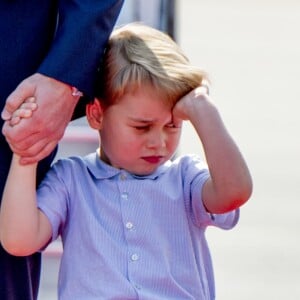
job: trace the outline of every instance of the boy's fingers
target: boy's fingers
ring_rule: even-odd
[[[183,119],[180,118],[175,114],[173,112],[172,121],[175,128],[181,128],[182,126]]]
[[[31,96],[33,97],[30,97],[26,98],[24,102],[20,104],[20,107],[15,111],[9,114],[7,110],[3,110],[2,114],[2,118],[5,120],[8,120],[12,118],[20,115],[19,109],[25,109],[33,111],[37,109],[37,105],[35,97]],[[32,115],[25,112],[25,114],[22,112],[25,115],[20,117],[28,117]],[[16,124],[20,121],[18,119],[18,121]],[[9,123],[12,124],[12,122]],[[13,123],[15,123],[14,121]]]
[[[23,107],[15,111],[12,115],[11,119],[16,118],[20,118],[18,119],[24,118],[28,118],[32,116],[32,114],[33,110],[29,108],[25,107],[24,109]]]
[[[32,97],[29,97],[23,102],[28,103],[35,103],[36,101],[35,97],[31,96]]]
[[[195,96],[195,97],[204,96],[202,95],[208,96],[209,94],[209,93],[206,86],[202,86],[202,85],[198,87],[193,91],[193,92]]]
[[[37,109],[37,103],[33,102],[26,102],[22,104],[20,108],[20,109],[24,109],[25,111],[25,109],[33,111]]]

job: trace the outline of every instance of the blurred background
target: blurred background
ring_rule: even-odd
[[[207,71],[210,75],[212,82],[211,94],[218,107],[229,130],[239,146],[247,161],[253,176],[254,191],[250,200],[241,210],[241,218],[238,226],[229,232],[209,227],[207,235],[213,258],[216,281],[217,300],[251,300],[255,299],[286,300],[300,300],[300,238],[299,234],[300,222],[300,157],[300,120],[299,116],[300,106],[300,2],[295,0],[226,0],[179,0],[163,1],[164,9],[159,0],[144,1],[153,8],[142,9],[142,0],[127,0],[118,22],[123,23],[135,18],[167,31],[173,36],[193,63]],[[94,150],[97,146],[97,134],[86,126],[85,120],[81,119],[68,127],[57,157],[76,154],[83,154]],[[50,245],[44,256],[40,300],[56,299],[56,285],[61,247],[59,241]],[[202,153],[202,148],[190,124],[185,124],[180,149],[181,153]]]

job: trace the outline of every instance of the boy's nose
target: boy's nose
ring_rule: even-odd
[[[162,148],[166,146],[166,137],[164,133],[154,133],[150,135],[148,139],[148,147],[151,148]]]

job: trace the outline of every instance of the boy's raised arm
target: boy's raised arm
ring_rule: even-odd
[[[174,109],[175,116],[184,120],[189,120],[193,125],[202,143],[204,150],[210,173],[210,177],[204,185],[202,193],[202,199],[207,210],[212,213],[224,213],[230,211],[239,207],[248,200],[252,192],[252,180],[247,166],[236,144],[228,132],[215,105],[211,102],[209,97],[203,87],[199,87],[182,98],[176,105]]]
[[[40,250],[51,239],[51,226],[45,215],[37,208],[36,199],[36,173],[37,163],[25,166],[19,164],[19,157],[14,153],[6,185],[3,194],[0,212],[0,239],[2,245],[6,251],[13,255],[20,256],[25,256]]]

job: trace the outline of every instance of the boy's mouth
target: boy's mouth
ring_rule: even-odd
[[[143,159],[147,162],[152,164],[156,164],[160,162],[162,160],[163,156],[145,156],[147,157],[142,157],[142,159]]]

